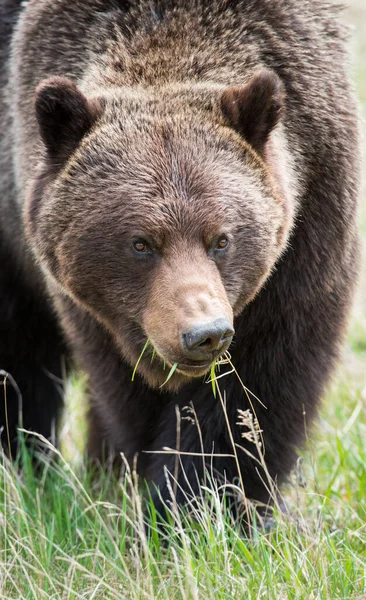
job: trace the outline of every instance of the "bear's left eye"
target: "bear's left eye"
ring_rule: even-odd
[[[133,242],[133,247],[134,251],[138,254],[146,254],[151,252],[150,245],[149,247],[148,243],[142,240],[135,240],[137,241]]]
[[[221,236],[217,242],[216,248],[219,250],[223,250],[227,248],[229,244],[229,241],[227,237],[225,236]]]
[[[227,254],[227,251],[230,245],[230,241],[227,235],[222,234],[221,236],[212,241],[210,246],[208,250],[208,254],[213,260],[218,261],[225,258]]]

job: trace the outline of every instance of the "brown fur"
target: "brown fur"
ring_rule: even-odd
[[[9,108],[3,107],[0,117],[12,121],[3,156],[10,150],[13,162],[5,163],[17,187],[8,201],[17,217],[7,245],[17,255],[36,296],[40,293],[53,307],[75,360],[90,375],[92,426],[89,453],[100,456],[103,446],[115,453],[123,451],[131,461],[136,452],[176,446],[175,404],[182,409],[192,401],[200,423],[205,451],[231,454],[230,440],[220,406],[200,377],[209,367],[187,366],[181,335],[197,323],[213,322],[223,317],[237,330],[230,352],[243,382],[267,406],[255,405],[265,441],[267,466],[271,475],[281,481],[294,463],[295,447],[304,437],[304,410],[311,421],[335,359],[349,308],[357,267],[356,203],[359,183],[359,147],[356,109],[348,81],[343,31],[332,8],[323,0],[290,0],[172,1],[131,3],[119,1],[31,0],[24,10],[13,37],[9,74]],[[249,406],[234,376],[220,380],[227,397],[227,409],[235,440],[242,445],[236,410]],[[173,458],[141,453],[138,464],[141,473],[153,479],[164,496],[168,495],[163,465],[172,470]],[[248,496],[267,502],[269,498],[253,461],[243,452],[239,461]],[[185,452],[199,452],[201,440],[189,421],[182,421],[180,447]],[[182,462],[194,491],[202,474],[202,462],[186,455]],[[232,459],[214,459],[214,469],[230,481],[237,473]],[[135,382],[130,375],[147,338],[153,343],[141,360]],[[181,364],[165,387],[164,361]],[[142,257],[133,252],[133,242],[142,238],[151,249]],[[216,247],[223,234],[231,242],[223,252]],[[17,330],[17,320],[9,320],[9,332]],[[152,345],[159,355],[152,362]],[[180,473],[179,480],[184,490],[186,481]],[[30,264],[30,250],[37,260]]]

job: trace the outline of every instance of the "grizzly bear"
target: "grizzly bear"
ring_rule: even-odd
[[[63,403],[58,383],[69,355],[88,376],[89,416],[88,454],[95,460],[123,454],[151,484],[151,494],[158,508],[170,496],[169,473],[177,477],[176,493],[179,504],[198,491],[206,466],[220,483],[232,483],[240,475],[247,498],[266,504],[271,495],[258,448],[243,432],[238,411],[251,410],[261,432],[266,471],[278,485],[288,476],[337,357],[357,274],[358,246],[355,219],[360,167],[357,111],[347,72],[346,35],[338,11],[325,0],[150,0],[31,0],[25,4],[3,0],[1,139],[0,369],[8,375],[2,398],[2,442],[14,458],[18,450],[17,430],[20,425],[53,440]],[[209,382],[212,365],[229,351],[235,371],[220,378],[216,395]],[[220,375],[232,367],[222,365]]]

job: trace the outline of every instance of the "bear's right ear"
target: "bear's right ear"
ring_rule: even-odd
[[[60,163],[67,159],[70,154],[76,149],[82,138],[91,128],[102,113],[102,105],[98,99],[89,99],[78,89],[77,85],[67,78],[55,76],[44,80],[37,87],[35,95],[35,109],[41,137],[51,158]]]
[[[230,124],[259,154],[263,154],[265,146],[270,134],[281,118],[284,112],[285,91],[281,80],[272,70],[262,69],[253,75],[246,85],[228,87],[221,96],[221,111]]]

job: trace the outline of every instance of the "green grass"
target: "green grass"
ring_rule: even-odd
[[[349,599],[366,597],[366,510],[364,499],[366,485],[365,426],[358,418],[362,389],[355,389],[351,401],[346,377],[335,388],[339,403],[333,406],[336,430],[324,414],[320,424],[315,453],[308,449],[304,463],[297,468],[285,494],[291,515],[276,514],[277,526],[268,533],[254,527],[250,539],[245,538],[223,506],[218,492],[208,479],[209,501],[201,499],[190,515],[171,509],[171,523],[160,538],[156,533],[153,507],[150,536],[146,534],[137,483],[129,473],[119,481],[110,474],[95,474],[81,465],[75,470],[59,455],[55,463],[45,463],[44,472],[35,478],[26,455],[22,477],[5,461],[0,478],[1,529],[0,534],[0,598],[57,599],[97,598],[104,599],[237,599]]]
[[[131,380],[134,381],[135,375],[137,371],[139,364],[145,352],[150,345],[151,343],[149,338],[148,338],[145,343],[141,352],[141,353],[138,358],[134,367],[132,375]]]
[[[61,431],[63,452],[35,478],[25,452],[22,475],[4,459],[0,471],[0,599],[13,600],[139,599],[188,600],[242,600],[366,600],[366,271],[364,267],[342,364],[326,395],[318,423],[284,492],[290,515],[275,514],[276,526],[269,532],[254,527],[250,540],[245,538],[227,513],[208,474],[209,500],[200,499],[191,515],[180,513],[172,504],[171,515],[172,524],[167,526],[163,537],[157,535],[154,528],[155,519],[152,507],[150,536],[146,534],[137,483],[131,474],[118,481],[109,473],[92,474],[82,461],[84,434],[79,425],[83,420],[83,382],[79,380],[68,383],[68,413]],[[362,104],[366,108],[366,6],[362,0],[352,0],[351,18],[355,23],[356,80]],[[366,249],[366,211],[364,201],[360,214],[361,235]],[[212,389],[219,392],[220,379]]]
[[[132,375],[131,380],[134,381],[135,377],[137,371],[142,358],[148,348],[151,344],[151,340],[148,338],[145,343],[139,356],[135,364]],[[178,366],[177,362],[173,363],[165,380],[160,387],[162,388],[171,378],[176,370]],[[151,362],[153,361],[157,353],[155,348],[153,346],[151,356]],[[165,370],[166,365],[164,360],[163,369]]]

